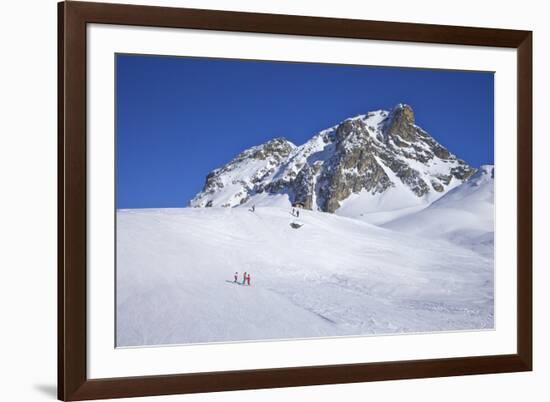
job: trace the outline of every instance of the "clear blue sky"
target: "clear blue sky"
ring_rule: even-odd
[[[398,103],[409,103],[414,109],[417,123],[451,151],[474,166],[493,162],[493,72],[471,72],[255,61],[226,60],[157,56],[120,55],[116,55],[116,140],[117,208],[144,208],[183,207],[203,186],[207,173],[227,162],[244,149],[280,135],[299,145],[321,130],[352,116],[378,109],[390,109]]]

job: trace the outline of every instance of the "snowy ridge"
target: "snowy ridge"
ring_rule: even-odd
[[[209,207],[214,206],[228,207],[238,205],[248,198],[249,194],[254,192],[258,183],[269,180],[278,167],[283,163],[285,158],[296,146],[284,138],[276,138],[261,145],[252,147],[242,152],[232,161],[224,166],[209,173],[204,191],[196,196],[190,203],[193,206]]]
[[[494,167],[490,165],[483,165],[476,174],[464,183],[450,191],[438,200],[422,211],[387,223],[384,227],[394,230],[422,236],[428,238],[446,239],[451,242],[468,248],[487,256],[493,256],[494,249]]]

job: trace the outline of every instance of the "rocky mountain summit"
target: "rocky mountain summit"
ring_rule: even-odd
[[[413,110],[409,105],[399,104],[390,111],[380,110],[353,117],[318,133],[300,147],[283,138],[276,138],[242,152],[226,165],[214,170],[207,175],[203,190],[190,201],[191,207],[231,207],[249,203],[259,203],[282,199],[293,205],[299,204],[303,208],[328,212],[335,212],[345,203],[352,199],[366,209],[382,201],[392,208],[405,208],[415,204],[432,202],[462,183],[475,173],[476,169],[459,159],[416,124]]]

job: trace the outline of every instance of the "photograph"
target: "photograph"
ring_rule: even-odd
[[[495,330],[494,251],[494,72],[397,67],[116,53],[115,58],[115,290],[115,344],[116,348],[193,344],[291,340],[317,338],[400,335],[426,333]]]
[[[388,3],[251,0],[31,0],[2,2],[2,99],[2,219],[2,363],[1,400],[8,402],[93,401],[218,402],[364,402],[368,400],[388,402],[547,401],[550,373],[549,268],[550,189],[548,185],[550,138],[549,97],[544,89],[550,87],[550,25],[544,3],[527,0],[518,7],[491,0],[472,4],[398,0]]]

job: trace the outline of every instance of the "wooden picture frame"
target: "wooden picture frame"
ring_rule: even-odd
[[[58,394],[59,400],[78,400],[298,386],[491,373],[515,372],[532,370],[532,32],[524,31],[310,17],[96,3],[59,2],[58,11],[58,262]],[[86,27],[90,23],[280,34],[496,47],[517,49],[517,159],[518,163],[517,222],[517,354],[371,363],[253,370],[118,378],[88,379],[87,372],[87,226],[86,82],[87,78]]]

